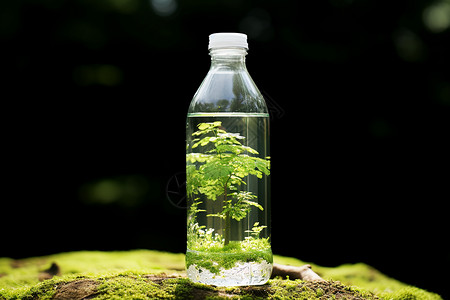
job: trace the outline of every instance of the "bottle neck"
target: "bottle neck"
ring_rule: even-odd
[[[244,48],[222,48],[216,49],[212,48],[214,49],[210,49],[211,63],[211,68],[229,69],[234,70],[242,69],[246,69],[245,62],[245,57],[247,54],[247,50]]]

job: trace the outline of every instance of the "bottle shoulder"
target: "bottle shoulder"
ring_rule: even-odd
[[[189,113],[209,112],[264,113],[268,113],[267,107],[263,97],[259,90],[247,71],[244,70],[239,72],[209,72],[198,89],[191,102],[189,109]]]

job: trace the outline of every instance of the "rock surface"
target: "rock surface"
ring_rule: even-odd
[[[289,298],[312,299],[426,299],[442,299],[439,295],[416,288],[387,277],[371,267],[364,264],[343,265],[335,268],[327,268],[311,264],[314,269],[325,281],[307,281],[276,278],[261,286],[255,286],[220,288],[207,285],[193,283],[185,277],[184,264],[184,255],[146,250],[136,250],[134,251],[112,252],[85,251],[64,253],[47,256],[16,260],[8,258],[0,258],[0,299],[74,299],[206,299],[210,298],[221,299],[285,299]],[[275,263],[287,265],[301,266],[306,264],[298,259],[274,255]]]

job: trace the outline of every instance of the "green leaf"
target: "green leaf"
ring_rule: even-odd
[[[242,146],[243,149],[248,152],[254,154],[259,154],[257,151],[250,147],[244,146]]]
[[[206,162],[212,159],[213,158],[212,156],[208,154],[194,153],[190,153],[186,155],[186,161],[191,163],[200,162]]]
[[[198,125],[198,129],[201,130],[205,130],[209,128],[210,127],[210,123],[201,123]]]
[[[241,202],[247,203],[249,205],[254,206],[258,208],[262,211],[265,209],[259,204],[255,202],[246,200],[244,200]]]
[[[208,214],[207,217],[218,217],[224,219],[225,219],[225,215],[224,214],[220,214],[218,213],[216,214]]]
[[[207,178],[215,179],[224,178],[224,179],[228,177],[232,174],[233,170],[233,167],[229,165],[225,164],[226,165],[223,164],[219,161],[210,161],[210,162],[202,166],[201,168]]]

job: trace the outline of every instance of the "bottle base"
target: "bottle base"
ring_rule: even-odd
[[[265,284],[270,278],[273,266],[265,260],[261,262],[239,262],[235,264],[235,266],[229,269],[220,268],[218,273],[213,273],[207,269],[194,264],[189,266],[187,270],[188,278],[194,282],[218,286],[236,286],[259,285]]]

